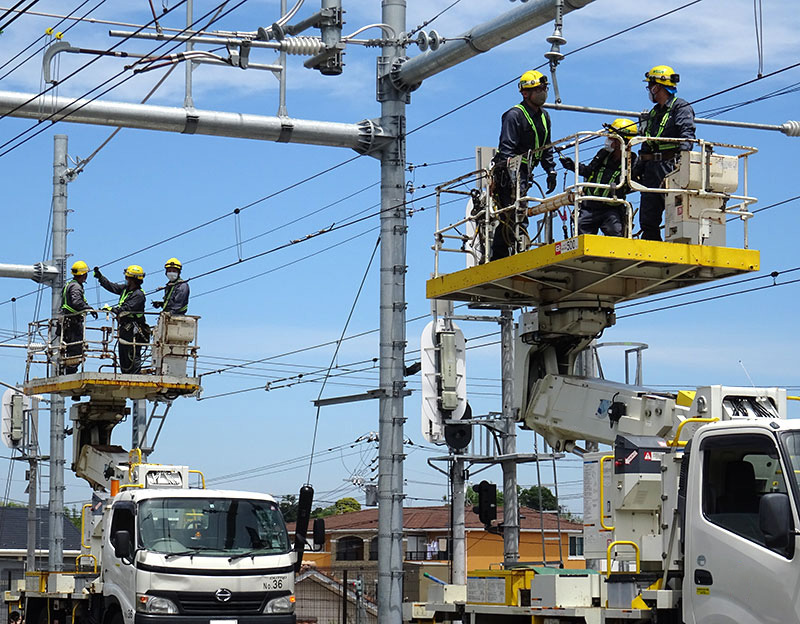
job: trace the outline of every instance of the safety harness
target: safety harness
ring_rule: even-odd
[[[64,287],[62,293],[62,304],[61,309],[64,310],[70,314],[79,314],[80,312],[76,310],[69,305],[67,301],[67,289],[71,283],[79,283],[73,279],[68,282]],[[88,303],[85,296],[85,293],[83,293],[83,299]]]
[[[521,110],[529,123],[534,133],[535,140],[533,152],[534,162],[530,163],[525,157],[521,160],[532,169],[538,164],[540,156],[541,148],[544,139],[546,139],[548,130],[547,123],[547,119],[543,110],[541,113],[541,119],[544,132],[544,137],[540,141],[539,133],[535,125],[533,120],[525,107],[521,103],[514,106]]]
[[[125,289],[120,296],[119,303],[118,301],[118,306],[122,306],[127,299],[134,291],[130,291]],[[126,313],[127,316],[138,319],[144,319],[144,313],[127,312]]]
[[[603,182],[603,177],[609,164],[611,152],[608,152],[599,168],[588,177],[587,183],[606,184],[610,185],[617,182],[621,173],[621,167],[617,167],[610,177],[606,182]],[[599,188],[588,188],[585,194],[595,196],[608,197],[610,193],[610,188],[601,189]]]
[[[183,283],[183,280],[177,280],[172,283],[164,299],[163,305],[163,309],[166,309],[175,288],[179,283]],[[188,308],[188,303],[179,309],[175,311],[184,315]]]
[[[656,108],[651,109],[648,120],[647,137],[660,138],[663,133],[671,112],[672,107],[677,98],[673,97],[667,106],[666,110],[663,114],[657,130],[654,135],[654,124]],[[676,144],[668,142],[646,141],[650,148],[656,151],[673,150],[677,148]]]

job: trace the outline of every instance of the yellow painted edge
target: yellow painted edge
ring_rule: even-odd
[[[696,395],[696,391],[687,391],[681,390],[678,394],[676,400],[676,404],[683,407],[690,407]]]
[[[505,258],[432,278],[426,282],[426,296],[431,299],[472,287],[510,277],[582,256],[610,259],[621,258],[633,258],[669,264],[729,268],[744,271],[756,271],[760,269],[760,254],[759,250],[670,243],[629,239],[596,235],[582,235],[575,238],[536,248]],[[575,250],[560,252],[565,242],[576,240]]]
[[[33,391],[43,393],[57,392],[76,389],[80,389],[90,385],[99,386],[136,387],[142,388],[163,389],[197,390],[200,385],[190,384],[163,383],[145,382],[124,382],[117,380],[96,380],[71,380],[67,382],[55,383],[41,385],[30,383],[25,386],[26,391]]]

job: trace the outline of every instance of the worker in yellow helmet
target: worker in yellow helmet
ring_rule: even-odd
[[[598,151],[589,164],[579,163],[577,173],[583,177],[587,183],[609,185],[608,188],[585,187],[583,196],[602,198],[615,197],[623,200],[630,190],[625,183],[627,173],[622,170],[622,150],[631,138],[637,135],[637,122],[624,118],[618,118],[610,124],[604,124],[608,132],[604,146]],[[601,199],[590,199],[580,202],[578,220],[578,234],[597,234],[599,229],[605,236],[623,236],[625,232],[625,211],[623,205],[606,202]],[[572,158],[564,156],[559,159],[565,169],[575,171],[575,163]],[[628,151],[629,167],[636,163],[636,154]],[[612,195],[611,184],[615,189]]]
[[[157,301],[153,301],[152,305],[157,308],[162,308],[162,311],[174,315],[183,315],[187,312],[190,293],[189,283],[180,278],[182,268],[182,264],[177,258],[173,257],[166,261],[165,266],[165,273],[168,281],[164,288],[165,294],[163,300]]]
[[[645,120],[644,134],[649,137],[695,139],[694,111],[688,102],[676,96],[677,87],[680,77],[671,66],[659,65],[645,73],[645,81],[649,99],[655,104]],[[681,151],[691,150],[693,145],[690,141],[678,143],[651,140],[644,143],[639,153],[640,162],[636,177],[645,187],[654,188],[661,187],[666,176],[674,169],[676,161]],[[665,195],[657,193],[642,193],[639,214],[641,229],[641,239],[662,241],[660,230],[664,209]]]
[[[94,276],[104,289],[120,296],[117,305],[103,307],[116,316],[118,321],[118,341],[119,363],[120,372],[128,374],[139,374],[141,367],[141,350],[150,340],[150,329],[145,320],[144,311],[146,300],[142,287],[145,273],[140,265],[130,265],[124,271],[125,283],[114,283],[103,276],[98,267],[94,267]]]
[[[552,193],[556,186],[556,174],[552,147],[548,147],[551,141],[551,123],[549,115],[542,107],[548,95],[548,78],[539,71],[531,70],[523,73],[517,85],[523,100],[502,115],[500,139],[493,172],[495,199],[501,209],[510,206],[515,200],[515,183],[507,167],[508,158],[519,155],[525,155],[519,172],[520,180],[520,193],[527,194],[534,168],[539,164],[547,173],[546,193]],[[514,214],[506,211],[498,224],[492,243],[491,260],[506,257],[515,245],[514,234],[515,229]],[[519,223],[527,227],[527,215]]]
[[[72,278],[63,288],[61,312],[62,320],[62,340],[65,346],[65,357],[62,368],[63,374],[73,374],[77,372],[84,350],[84,317],[88,312],[97,320],[98,314],[87,301],[84,292],[84,284],[88,276],[88,265],[80,260],[73,263],[71,268]]]

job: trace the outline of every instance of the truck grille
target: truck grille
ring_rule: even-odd
[[[177,596],[178,606],[182,614],[193,615],[202,615],[206,614],[235,615],[257,614],[262,611],[266,597],[266,592],[233,592],[231,598],[226,602],[219,602],[212,592],[179,592]]]

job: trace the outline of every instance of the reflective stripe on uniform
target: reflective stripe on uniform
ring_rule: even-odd
[[[118,301],[118,306],[122,306],[126,300],[134,291],[129,291],[125,289],[120,296],[119,303]],[[128,315],[135,318],[143,318],[143,313],[127,312],[127,316]]]
[[[172,285],[167,294],[164,300],[162,309],[166,309],[175,288],[178,284],[177,280]],[[188,303],[181,308],[176,311],[180,313],[185,313],[188,308]]]
[[[64,286],[62,293],[62,304],[61,309],[66,311],[71,314],[79,314],[80,312],[71,307],[67,302],[67,290],[70,284],[74,282],[79,283],[73,279]],[[83,297],[84,301],[88,302],[86,299],[84,292]]]
[[[539,161],[542,141],[540,141],[539,134],[533,120],[526,109],[521,103],[514,106],[521,110],[529,123],[534,133],[535,139],[535,143],[533,152],[534,154],[534,161],[530,168],[533,169]],[[542,110],[541,117],[542,124],[544,131],[544,138],[546,138],[548,132],[546,117]],[[526,158],[522,158],[522,162],[526,164],[530,164]]]
[[[607,166],[608,166],[611,153],[609,151],[602,164],[596,172],[589,176],[587,182],[592,183],[603,184],[602,180]],[[610,192],[610,188],[603,189],[595,188],[590,188],[586,190],[586,194],[589,195],[608,197]],[[615,183],[619,177],[621,172],[621,168],[617,168],[606,183],[607,184]]]
[[[653,126],[655,106],[650,112],[647,129],[647,136],[657,138],[661,137],[665,128],[667,122],[669,118],[673,104],[677,98],[673,97],[661,119],[657,132],[653,134],[652,124]],[[676,149],[677,147],[676,143],[666,142],[647,141],[647,143],[653,150],[663,150]]]

